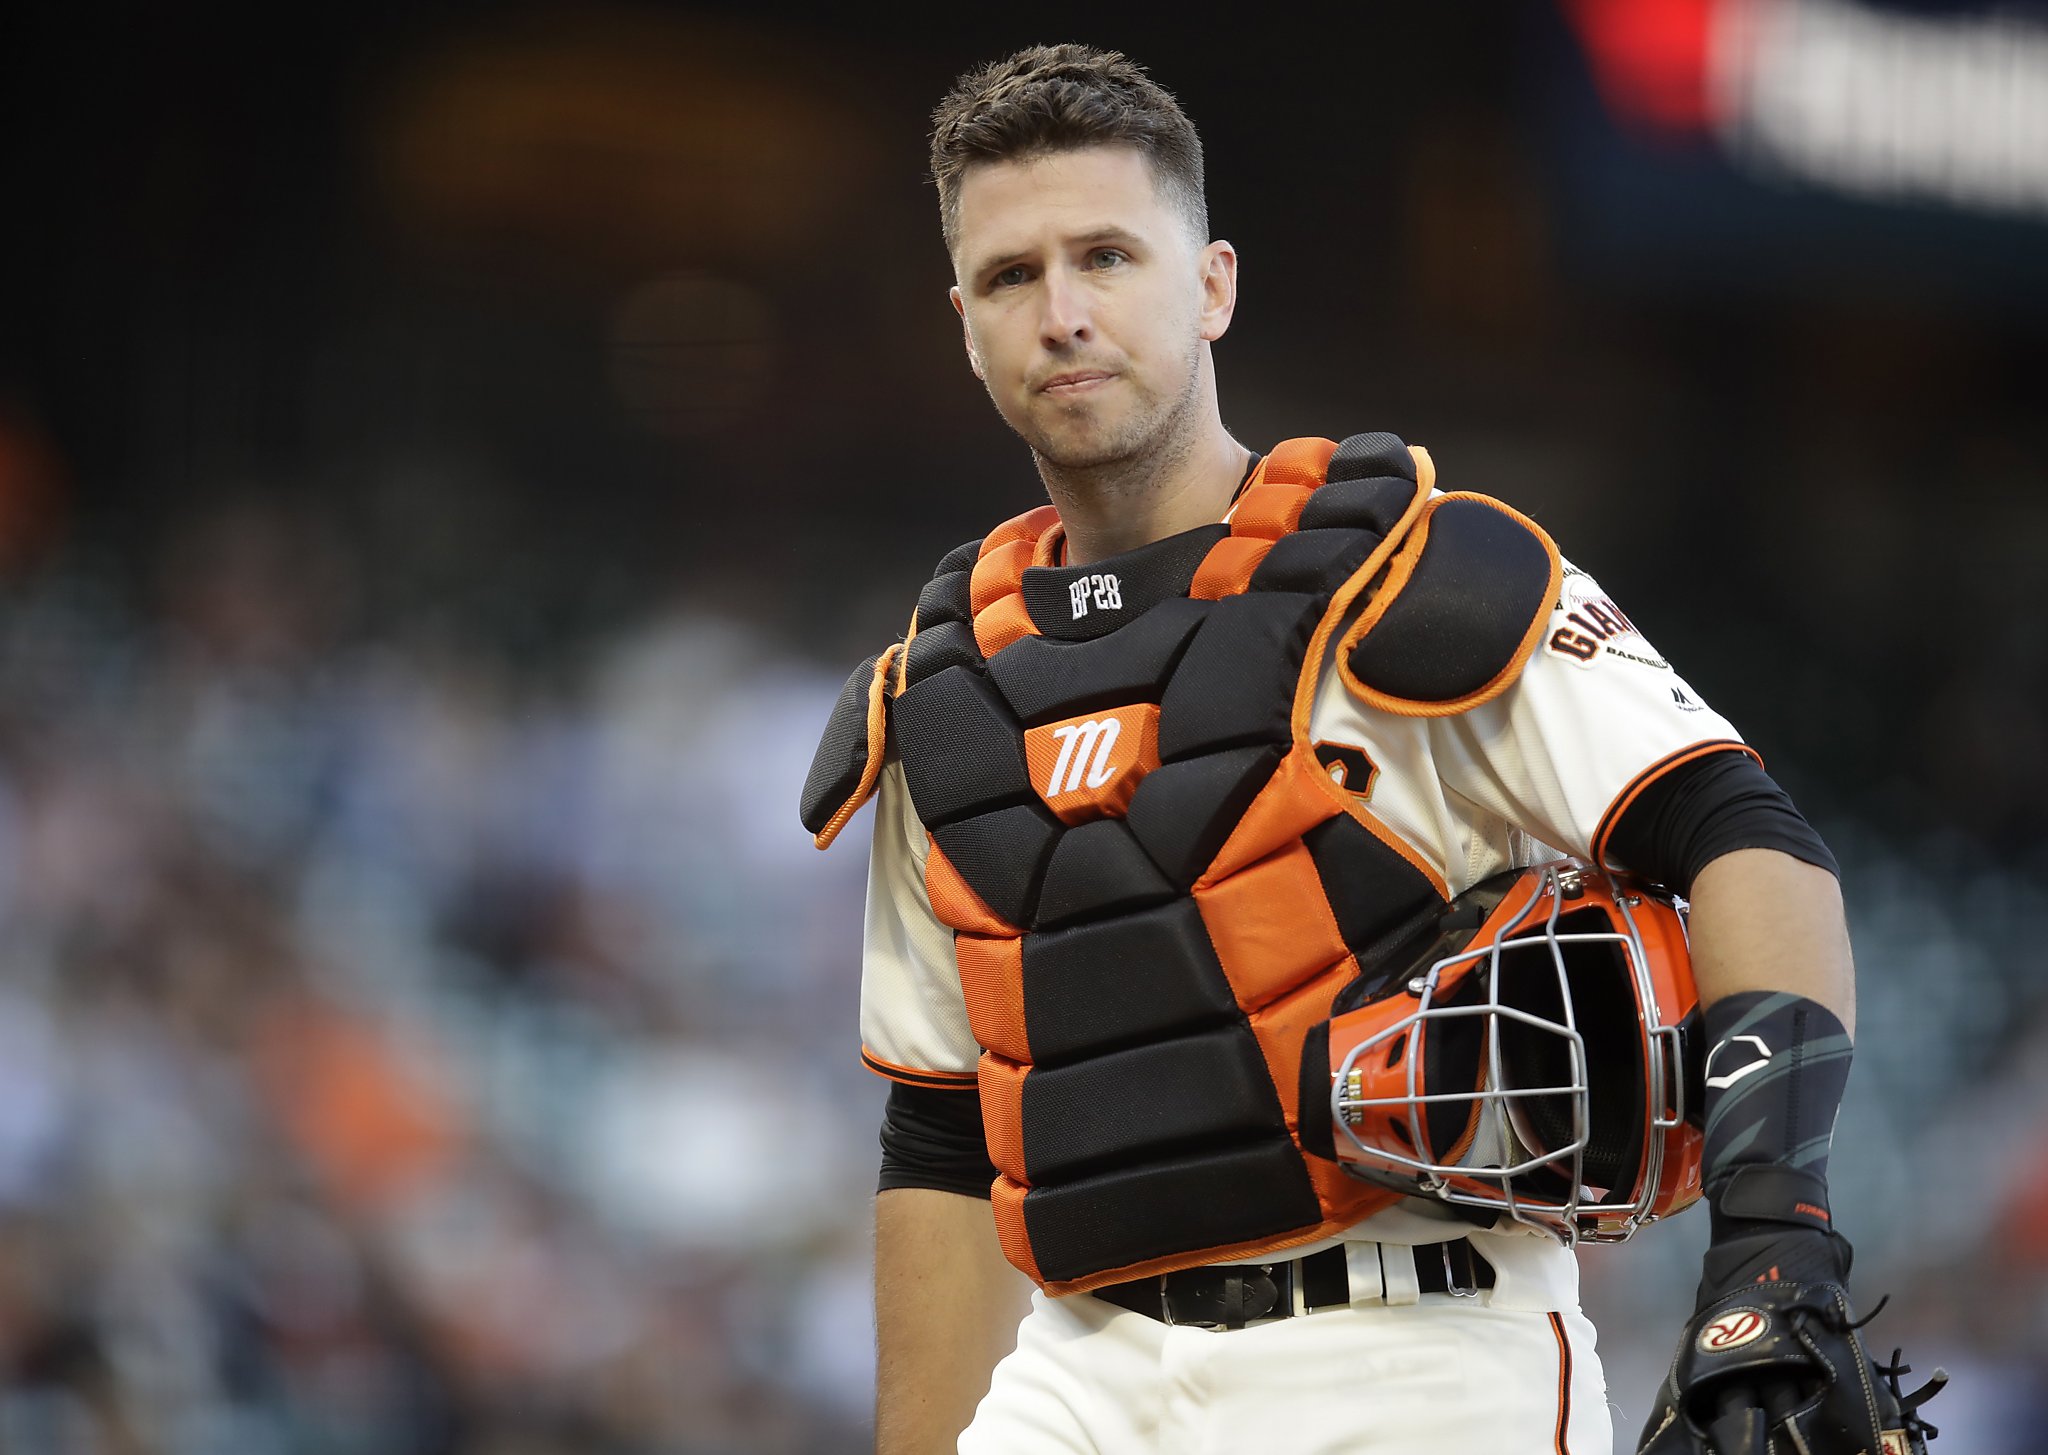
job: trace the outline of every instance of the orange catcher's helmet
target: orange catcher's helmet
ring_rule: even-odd
[[[1306,1039],[1302,1072],[1303,1139],[1364,1180],[1524,1222],[1567,1242],[1625,1240],[1638,1226],[1684,1209],[1700,1196],[1700,1124],[1698,1006],[1681,901],[1567,859],[1497,876],[1471,890],[1368,965]]]

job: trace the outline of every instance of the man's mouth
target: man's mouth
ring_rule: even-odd
[[[1078,394],[1103,384],[1116,376],[1112,372],[1097,370],[1076,370],[1062,373],[1051,377],[1039,386],[1040,392],[1058,396]]]

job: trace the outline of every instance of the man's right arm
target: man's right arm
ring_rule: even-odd
[[[881,1135],[882,1156],[877,1206],[876,1309],[878,1340],[877,1449],[885,1455],[921,1455],[928,1451],[950,1451],[988,1387],[993,1366],[1014,1347],[1016,1329],[1028,1306],[1029,1281],[1002,1257],[988,1197],[995,1172],[987,1154],[977,1089],[914,1086],[899,1082],[891,1087]]]
[[[988,1385],[994,1365],[1012,1349],[1032,1285],[1001,1254],[988,1195],[996,1174],[987,1154],[975,1068],[980,1049],[971,1034],[950,930],[934,916],[923,882],[925,833],[910,804],[900,765],[891,762],[880,777],[863,959],[862,1052],[870,1068],[890,1078],[876,1210],[877,1450],[882,1455],[950,1455]]]
[[[876,1201],[877,1455],[949,1455],[989,1385],[993,1366],[1014,1347],[1017,1327],[1027,1309],[1031,1283],[1004,1259],[998,1244],[989,1200],[934,1188],[905,1186],[883,1189]]]

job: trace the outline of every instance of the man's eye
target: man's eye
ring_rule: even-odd
[[[1027,280],[1028,272],[1022,265],[1014,265],[996,274],[993,280],[995,285],[1005,287],[1019,286]]]
[[[1127,258],[1117,249],[1104,248],[1096,251],[1091,257],[1091,264],[1098,269],[1112,269],[1121,265]]]

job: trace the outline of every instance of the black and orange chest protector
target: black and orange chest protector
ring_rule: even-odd
[[[1308,725],[1326,659],[1368,704],[1413,717],[1460,712],[1505,690],[1527,660],[1558,587],[1558,556],[1539,528],[1484,496],[1432,495],[1429,457],[1379,434],[1285,442],[1264,460],[1230,519],[1082,567],[1055,566],[1058,516],[1043,506],[948,556],[921,595],[908,639],[853,674],[805,788],[804,822],[826,844],[871,790],[887,750],[899,753],[912,802],[931,839],[925,880],[934,913],[952,929],[978,1064],[997,1226],[1006,1256],[1053,1294],[1313,1241],[1396,1199],[1300,1147],[1302,1089],[1302,1041],[1366,958],[1446,901],[1444,880],[1319,761]]]

